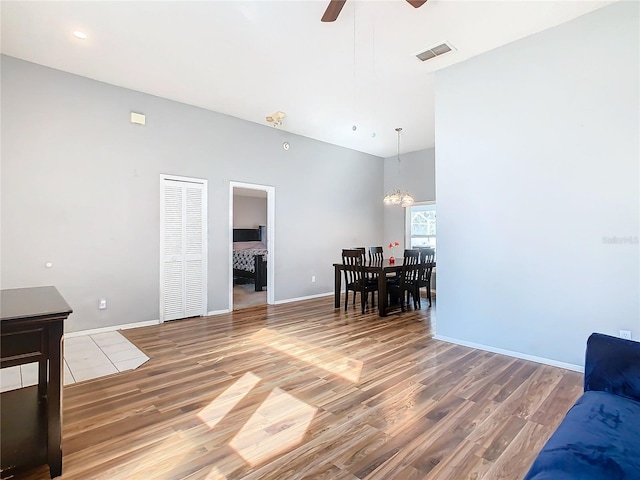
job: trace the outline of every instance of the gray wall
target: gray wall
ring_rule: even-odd
[[[407,190],[413,195],[415,202],[436,201],[435,182],[435,151],[434,148],[402,154],[398,163],[397,154],[384,160],[384,185],[385,193],[393,189]],[[384,206],[384,237],[385,245],[396,240],[402,244],[394,251],[395,256],[404,249],[405,221],[405,209],[398,206]],[[386,249],[385,256],[389,256]]]
[[[267,225],[267,199],[263,198],[244,196],[234,195],[233,212],[234,217],[233,218],[234,228],[256,228],[262,225]]]
[[[620,328],[632,330],[637,339],[640,334],[639,299],[639,129],[639,3],[621,2],[436,73],[436,154],[438,205],[438,336],[575,365],[583,365],[586,336],[595,331],[617,335]],[[615,236],[621,243],[608,243]]]
[[[275,248],[275,301],[333,291],[333,262],[340,258],[340,249],[348,245],[381,243],[383,232],[383,159],[286,133],[280,130],[103,83],[4,56],[2,60],[1,275],[2,288],[56,285],[74,309],[65,329],[75,331],[159,319],[159,174],[172,174],[208,179],[208,223],[209,245],[208,311],[217,311],[229,308],[229,181],[275,186],[276,195]],[[147,115],[147,126],[132,125],[129,120],[131,110]],[[102,296],[108,299],[109,309],[98,312],[97,303]],[[288,152],[280,148],[285,139],[292,145]],[[45,261],[54,263],[51,269],[44,268]]]

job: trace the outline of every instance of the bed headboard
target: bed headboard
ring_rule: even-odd
[[[242,242],[257,241],[261,241],[261,228],[253,229],[244,229],[240,228],[236,229],[234,227],[233,232],[233,242]]]
[[[256,229],[234,228],[233,231],[233,242],[239,242],[260,241],[266,245],[267,245],[267,235],[266,226],[260,226]]]

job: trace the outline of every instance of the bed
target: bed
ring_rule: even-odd
[[[248,280],[253,280],[255,287],[255,291],[262,291],[267,284],[267,259],[266,230],[266,226],[261,226],[256,229],[233,229],[233,269],[234,283],[239,283],[240,279]]]

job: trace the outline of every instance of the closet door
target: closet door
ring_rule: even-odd
[[[194,179],[162,175],[161,180],[160,293],[160,320],[164,321],[195,316],[206,315],[207,311],[206,295],[207,267],[206,194],[206,180]]]

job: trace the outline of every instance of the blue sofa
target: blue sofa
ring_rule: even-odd
[[[594,333],[589,338],[587,344],[583,395],[577,400],[536,458],[524,480],[625,480],[640,479],[640,342]]]

